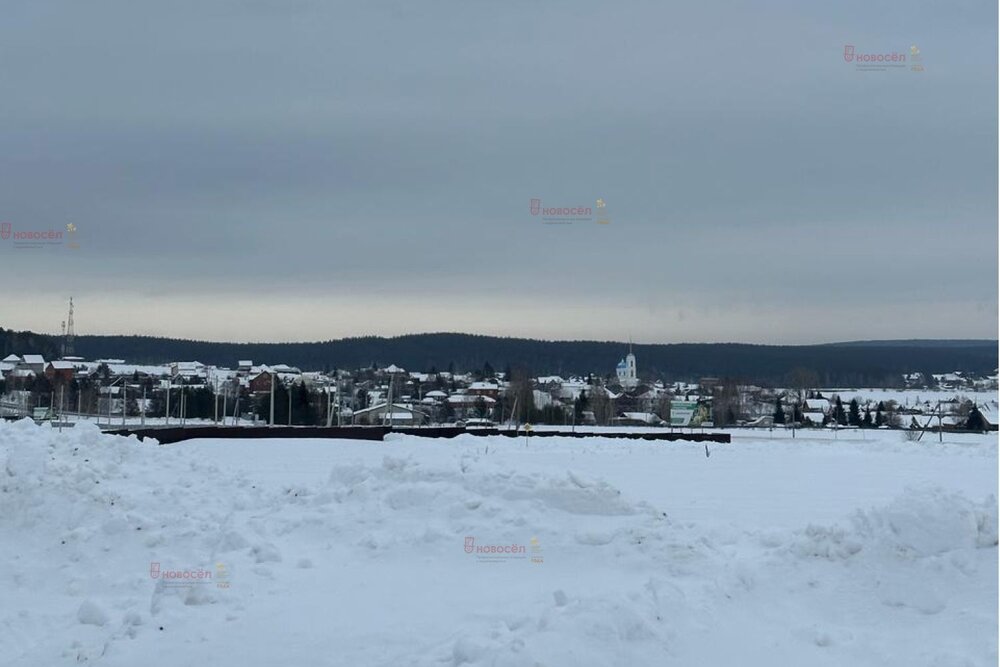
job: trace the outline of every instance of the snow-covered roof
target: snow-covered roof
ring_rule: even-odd
[[[362,415],[379,411],[384,411],[388,419],[390,415],[395,418],[409,418],[413,414],[423,414],[419,411],[400,404],[393,404],[391,413],[386,410],[387,403],[383,402],[374,406],[359,410],[353,413],[355,416]]]
[[[49,364],[53,369],[58,370],[71,370],[75,368],[73,362],[64,360],[58,360],[56,361],[49,362]]]
[[[426,397],[435,398],[444,398],[448,395],[446,392],[439,390],[432,390],[425,394]]]
[[[22,360],[18,355],[10,354],[1,361],[14,363],[18,363]]]
[[[830,408],[830,401],[826,399],[805,399],[805,407],[811,411],[820,411],[827,412]]]
[[[647,423],[657,423],[662,421],[657,415],[647,412],[622,412],[622,418],[630,420],[641,421]]]
[[[499,386],[494,383],[482,381],[471,383],[468,388],[470,390],[498,390]]]
[[[989,425],[997,426],[998,421],[998,406],[996,402],[986,403],[977,406],[978,410]]]
[[[23,359],[25,363],[33,365],[38,364],[44,364],[45,361],[42,355],[28,354],[24,355]]]
[[[205,367],[205,364],[197,361],[185,361],[183,362],[174,362],[178,369],[201,369]]]
[[[483,396],[466,394],[457,394],[448,397],[447,402],[457,404],[473,404],[482,401],[487,404],[496,403],[495,399],[487,396]]]
[[[383,370],[388,373],[405,373],[405,369],[402,368],[394,364],[392,364]]]

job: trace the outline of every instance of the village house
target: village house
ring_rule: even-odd
[[[57,384],[68,383],[73,381],[76,374],[76,369],[72,361],[58,360],[47,363],[44,373],[46,378],[51,382]]]
[[[393,403],[390,410],[388,403],[381,403],[372,407],[354,412],[352,418],[352,423],[356,425],[382,425],[405,426],[419,426],[429,422],[429,417],[423,411],[399,404]]]

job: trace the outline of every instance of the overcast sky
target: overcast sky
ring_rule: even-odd
[[[997,333],[997,2],[530,2],[336,3],[316,0],[54,1],[8,0],[0,22],[0,222],[11,224],[12,237],[0,241],[0,327],[57,332],[70,296],[75,296],[77,333],[134,333],[220,340],[315,340],[353,335],[445,331],[557,338],[798,343],[875,338],[994,338]],[[604,199],[606,224],[592,220],[552,226],[528,211],[532,197],[547,207],[592,206]],[[860,54],[905,53],[904,66],[864,72],[843,56],[848,43]],[[16,232],[63,230],[64,243],[41,248],[16,247]]]

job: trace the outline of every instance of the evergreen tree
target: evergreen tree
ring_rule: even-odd
[[[966,423],[965,428],[971,431],[983,431],[987,430],[987,424],[985,418],[975,405],[970,410]]]
[[[583,413],[589,408],[589,401],[586,390],[582,390],[580,394],[574,402],[574,412],[577,424],[583,420]]]
[[[773,415],[773,424],[785,424],[785,414],[780,397],[777,397],[775,404],[775,409]]]
[[[861,426],[861,417],[859,408],[859,404],[856,398],[853,397],[849,405],[848,418],[848,423],[852,426]]]
[[[296,384],[293,391],[292,402],[293,400],[292,424],[315,425],[315,411],[312,403],[310,394],[303,381]]]
[[[481,418],[485,418],[487,415],[487,405],[483,397],[481,395],[475,399],[473,405],[476,417]]]
[[[875,418],[875,426],[880,427],[886,424],[886,419],[882,409],[884,405],[880,402],[877,408]]]
[[[847,416],[840,397],[838,396],[835,403],[834,413],[833,417],[835,422],[840,425],[847,425]]]
[[[866,407],[862,421],[861,426],[864,428],[871,428],[873,425],[873,420],[870,408]]]

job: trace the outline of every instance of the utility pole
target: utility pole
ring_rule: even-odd
[[[143,388],[142,398],[141,415],[141,426],[143,427],[145,426],[146,406],[146,387],[144,383]]]
[[[327,400],[326,413],[327,411],[326,422],[326,426],[329,428],[332,422],[331,401],[331,395],[330,388],[328,385],[326,388]]]
[[[272,370],[270,373],[270,410],[269,427],[274,427],[275,393],[275,385],[276,375]]]
[[[168,375],[167,381],[166,396],[165,419],[165,426],[169,427],[170,409],[170,391],[172,382],[172,378]]]
[[[386,406],[388,413],[389,428],[393,428],[393,405],[392,407],[393,399],[394,375],[390,374],[389,386],[388,389]]]
[[[291,427],[292,421],[292,391],[289,387],[288,394],[288,408],[287,425]]]
[[[71,296],[69,306],[69,311],[64,332],[63,351],[63,356],[71,356],[75,354],[74,345],[75,340],[74,321],[74,313],[73,300]]]
[[[943,410],[940,399],[939,401],[938,408],[939,430],[939,443],[943,443]]]

